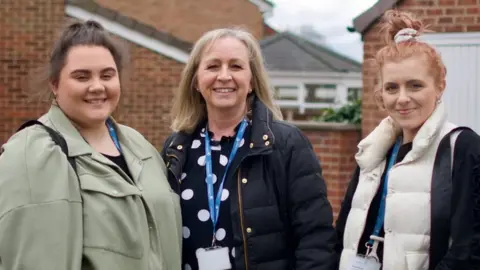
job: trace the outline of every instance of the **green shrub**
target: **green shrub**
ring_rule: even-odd
[[[325,110],[324,111],[321,116],[320,116],[315,119],[316,121],[329,122],[345,123],[354,124],[361,124],[361,99],[355,101],[347,103],[347,104],[337,109],[330,108]]]

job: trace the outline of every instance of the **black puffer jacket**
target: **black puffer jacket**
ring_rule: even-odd
[[[237,196],[231,196],[231,216],[234,242],[244,244],[236,248],[237,254],[235,263],[237,270],[247,269],[252,270],[334,270],[334,248],[336,237],[333,225],[332,209],[327,198],[326,186],[321,173],[321,168],[310,143],[299,129],[284,122],[272,120],[272,114],[261,101],[257,100],[253,102],[252,115],[251,152],[236,166],[232,166],[228,177],[235,177],[237,183],[231,193]],[[188,134],[180,132],[172,135],[168,138],[162,151],[162,155],[169,170],[169,181],[175,191],[180,191],[179,181],[186,158],[185,151],[191,143],[191,138]]]

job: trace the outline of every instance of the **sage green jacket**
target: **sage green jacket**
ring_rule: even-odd
[[[2,148],[3,152],[0,156],[0,270],[72,270],[81,269],[120,270],[181,270],[181,220],[179,198],[171,189],[166,178],[166,168],[157,150],[138,132],[126,126],[115,124],[124,157],[128,165],[132,178],[123,172],[118,166],[96,151],[85,141],[60,109],[54,104],[47,114],[41,117],[40,121],[61,133],[69,146],[69,156],[75,157],[78,174],[78,178],[59,146],[55,145],[45,130],[40,126],[29,127],[15,134]]]

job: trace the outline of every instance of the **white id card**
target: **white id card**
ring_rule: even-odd
[[[199,249],[196,252],[197,261],[198,261],[199,270],[227,270],[232,268],[231,265],[229,255],[229,249],[226,247],[211,247],[213,248]]]
[[[347,264],[347,270],[380,270],[381,266],[381,264],[375,259],[371,257],[366,257],[357,255],[351,257],[349,264]]]

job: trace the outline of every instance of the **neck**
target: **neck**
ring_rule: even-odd
[[[229,112],[222,111],[208,110],[207,115],[208,113],[208,126],[209,130],[214,134],[213,139],[218,141],[224,136],[226,137],[235,135],[235,130],[236,126],[240,123],[245,116],[246,112],[246,109],[242,110],[237,110]]]
[[[418,129],[413,129],[415,130],[409,129],[403,129],[403,140],[402,144],[404,144],[412,142],[418,131]]]
[[[75,125],[81,135],[88,143],[93,144],[100,142],[104,140],[110,136],[108,130],[107,126],[104,124],[100,124],[98,125],[86,127],[78,125]]]

